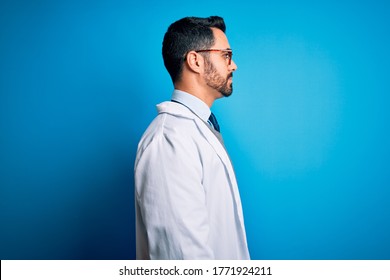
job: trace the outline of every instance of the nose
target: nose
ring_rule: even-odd
[[[231,60],[231,62],[230,67],[232,72],[236,71],[238,67],[234,61],[235,60]]]

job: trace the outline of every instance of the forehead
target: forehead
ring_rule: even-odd
[[[230,48],[230,46],[228,42],[228,40],[224,32],[217,28],[211,28],[213,32],[215,40],[213,47],[214,48],[218,48],[223,49]]]

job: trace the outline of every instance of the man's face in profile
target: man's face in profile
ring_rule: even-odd
[[[214,34],[215,42],[211,49],[216,49],[221,51],[210,52],[208,56],[205,57],[205,65],[204,78],[208,86],[216,90],[223,96],[227,97],[231,95],[233,91],[233,84],[232,80],[233,76],[233,71],[237,70],[237,66],[231,58],[232,52],[226,36],[220,29],[212,28]]]

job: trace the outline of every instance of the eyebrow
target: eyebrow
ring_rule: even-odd
[[[234,51],[230,48],[223,48],[219,49],[215,49],[220,51],[224,52],[223,51],[227,52],[231,52]]]

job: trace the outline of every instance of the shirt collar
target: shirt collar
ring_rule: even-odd
[[[172,97],[171,99],[182,104],[187,107],[194,113],[204,121],[207,122],[208,119],[211,113],[210,109],[206,103],[205,103],[200,99],[196,97],[195,96],[183,91],[175,89],[173,92]]]

